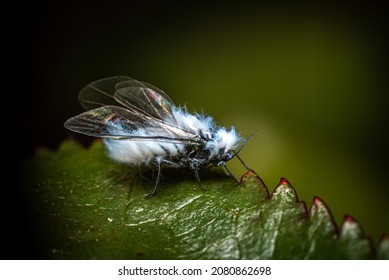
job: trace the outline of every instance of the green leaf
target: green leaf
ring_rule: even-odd
[[[383,235],[381,239],[381,241],[378,247],[377,252],[377,257],[378,259],[389,260],[389,236],[387,235]]]
[[[350,216],[346,216],[339,231],[333,221],[330,211],[319,198],[315,197],[308,212],[304,202],[300,202],[294,189],[286,179],[282,179],[271,195],[265,185],[255,173],[249,171],[241,178],[242,186],[237,185],[229,176],[209,170],[201,176],[206,192],[199,188],[193,174],[187,170],[163,170],[164,177],[158,189],[157,195],[149,199],[143,198],[153,187],[152,172],[146,172],[141,181],[138,170],[114,163],[105,156],[103,145],[97,141],[88,150],[73,142],[64,142],[57,153],[41,149],[35,158],[26,161],[21,165],[24,179],[24,190],[34,228],[34,235],[40,258],[57,259],[357,259],[388,258],[389,253],[388,239],[383,238],[376,256],[370,239],[365,237],[359,224]]]

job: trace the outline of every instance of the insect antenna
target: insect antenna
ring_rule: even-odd
[[[258,131],[254,131],[250,136],[246,138],[243,144],[236,153],[234,150],[235,155],[239,154],[243,148],[244,148],[247,143],[257,132]]]
[[[233,151],[234,153],[234,157],[235,155],[245,168],[247,170],[253,171],[255,174],[255,171],[250,168],[242,159],[238,154],[240,153],[247,143],[257,132],[258,131],[254,131],[250,136],[246,138],[244,144],[240,147],[238,151]]]

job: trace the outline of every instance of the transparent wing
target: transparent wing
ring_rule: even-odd
[[[119,83],[128,80],[132,80],[131,78],[123,76],[117,76],[115,77],[111,77],[98,80],[91,83],[84,87],[80,92],[79,97],[79,101],[83,107],[87,110],[98,108],[107,105],[118,105],[118,102],[114,98],[114,94],[116,90],[115,86]]]
[[[146,114],[151,116],[162,120],[174,122],[174,118],[172,112],[173,102],[166,93],[152,85],[132,79],[120,82],[116,84],[116,91],[114,94],[114,98],[120,103],[126,107],[131,109],[135,109],[141,111]]]
[[[199,142],[198,136],[183,130],[173,125],[170,125],[158,119],[143,114],[136,110],[127,109],[115,106],[109,105],[90,110],[86,112],[71,118],[64,123],[65,127],[70,130],[91,136],[104,138],[151,141],[174,143],[181,143],[197,145]]]
[[[140,111],[143,113],[159,119],[169,120],[174,123],[174,118],[172,114],[171,109],[174,104],[167,94],[153,85],[143,82],[138,81],[129,77],[121,76],[111,77],[98,80],[89,84],[82,89],[79,95],[79,100],[82,106],[87,110],[95,109],[107,105],[118,105],[120,104],[130,109]]]

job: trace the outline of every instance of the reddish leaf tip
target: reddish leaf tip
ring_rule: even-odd
[[[314,196],[313,200],[313,204],[322,204],[323,203],[321,199],[318,197]]]
[[[291,184],[289,182],[286,178],[282,177],[281,178],[279,184],[280,185],[286,185],[286,186]]]
[[[389,241],[389,235],[387,234],[383,234],[380,239],[382,241]]]
[[[255,177],[258,175],[253,171],[251,170],[247,170],[242,177],[242,179],[246,177]]]
[[[272,199],[280,199],[289,202],[294,203],[298,202],[298,199],[297,194],[295,190],[289,182],[288,180],[282,177],[280,181],[276,187],[273,191],[271,195]]]
[[[340,234],[340,238],[344,240],[349,240],[366,239],[362,227],[356,219],[349,215],[344,215],[343,222],[341,226]]]
[[[346,222],[350,223],[355,222],[355,220],[352,216],[348,215],[344,215],[343,221]]]

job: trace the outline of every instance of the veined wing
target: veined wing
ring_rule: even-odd
[[[134,110],[130,110],[116,106],[108,105],[91,110],[71,118],[65,122],[65,127],[70,130],[91,136],[98,137],[116,139],[123,139],[141,141],[152,141],[172,143],[189,144],[195,145],[200,144],[198,136],[192,133],[183,130],[174,125],[170,125],[156,118],[145,115],[138,111]]]
[[[118,103],[114,98],[114,94],[116,90],[115,86],[119,83],[128,80],[132,80],[131,78],[123,76],[117,76],[115,77],[111,77],[98,80],[91,83],[84,87],[80,92],[79,97],[79,101],[83,107],[87,110],[98,108],[107,105],[119,105]]]
[[[174,118],[172,112],[172,107],[175,105],[168,95],[161,90],[154,86],[144,82],[140,82],[136,80],[133,79],[120,82],[116,85],[116,91],[114,95],[115,100],[128,108],[138,110],[146,114],[159,119],[167,121],[174,122]]]
[[[143,113],[162,120],[170,120],[174,122],[171,109],[174,104],[168,95],[153,85],[143,82],[138,81],[129,77],[121,76],[111,77],[98,80],[89,84],[82,89],[79,95],[79,101],[84,108],[88,110],[95,109],[107,105],[118,105],[120,104],[130,109],[139,111]]]

